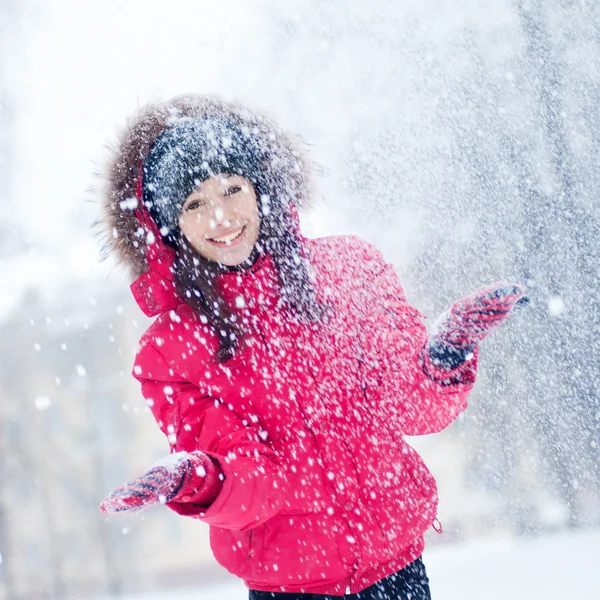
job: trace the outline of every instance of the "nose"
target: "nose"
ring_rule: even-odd
[[[220,225],[226,228],[231,226],[231,220],[225,213],[222,200],[219,198],[211,201],[213,208],[213,212],[212,216],[209,220],[209,227],[213,229]]]
[[[217,207],[215,210],[215,220],[218,222],[222,221],[224,217],[224,212],[222,208],[223,207]]]

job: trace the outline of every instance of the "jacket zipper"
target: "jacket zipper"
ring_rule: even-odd
[[[351,590],[350,583],[351,583],[358,568],[358,562],[353,563],[353,571],[352,575],[347,576],[344,581],[345,587],[345,593],[346,595],[351,594]]]

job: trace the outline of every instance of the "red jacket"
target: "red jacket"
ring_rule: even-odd
[[[423,548],[423,534],[436,518],[437,494],[435,481],[417,453],[406,442],[403,436],[436,433],[450,424],[465,407],[474,378],[477,357],[456,369],[463,382],[445,386],[425,376],[419,359],[428,337],[419,312],[408,305],[394,269],[374,247],[355,236],[303,239],[311,263],[318,300],[334,307],[334,316],[327,324],[303,325],[278,305],[278,282],[270,256],[262,257],[249,271],[224,273],[218,281],[226,300],[255,325],[246,333],[244,350],[220,366],[213,359],[217,338],[187,304],[168,298],[154,312],[164,310],[142,338],[133,371],[162,431],[167,435],[172,451],[202,450],[217,462],[224,476],[221,489],[212,487],[216,499],[208,506],[191,502],[172,502],[171,509],[210,524],[210,543],[217,561],[255,590],[341,595],[358,592],[418,558]]]

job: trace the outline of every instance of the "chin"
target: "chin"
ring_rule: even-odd
[[[232,267],[237,266],[243,263],[250,257],[251,251],[239,256],[229,256],[225,257],[223,256],[219,257],[215,257],[213,260],[223,265]]]

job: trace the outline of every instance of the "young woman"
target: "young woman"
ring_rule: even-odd
[[[146,315],[158,317],[141,339],[132,373],[170,445],[171,454],[134,480],[114,490],[101,506],[104,512],[132,511],[161,503],[180,514],[209,523],[211,547],[218,563],[244,580],[254,600],[281,594],[429,599],[428,580],[422,562],[423,534],[436,520],[437,493],[434,478],[403,436],[429,434],[445,429],[464,408],[475,377],[478,342],[505,319],[525,292],[519,285],[495,283],[452,305],[429,337],[418,312],[407,303],[395,271],[374,246],[353,235],[306,239],[300,232],[296,209],[311,204],[310,168],[296,141],[267,119],[234,104],[203,96],[187,96],[144,108],[129,121],[105,173],[105,217],[108,246],[131,270],[133,295]]]

